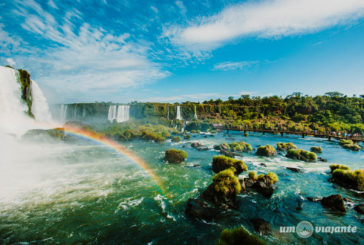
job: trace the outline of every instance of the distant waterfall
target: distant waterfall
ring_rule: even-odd
[[[60,121],[62,122],[66,122],[67,118],[67,113],[68,105],[66,104],[62,104],[60,108]]]
[[[196,108],[196,105],[194,105],[194,119],[198,119]]]
[[[121,122],[128,121],[130,117],[130,106],[128,105],[110,105],[108,112],[108,120],[111,122],[115,120],[118,122]]]
[[[167,107],[167,120],[169,120],[169,107]]]
[[[128,105],[119,105],[118,108],[117,116],[116,118],[117,122],[122,122],[127,121],[129,120],[130,112],[130,106]]]
[[[182,120],[181,112],[180,107],[181,106],[177,106],[177,112],[176,119],[178,120]]]

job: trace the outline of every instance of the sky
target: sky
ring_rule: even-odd
[[[250,0],[246,1],[228,0],[171,1],[163,0],[71,0],[1,0],[0,5],[0,65],[7,65],[28,70],[31,74],[31,78],[39,84],[50,103],[94,102],[98,101],[127,103],[133,101],[167,102],[198,101],[221,98],[226,99],[229,95],[237,98],[245,93],[254,96],[286,96],[295,92],[311,95],[323,94],[330,91],[337,91],[351,96],[364,94],[364,0]]]

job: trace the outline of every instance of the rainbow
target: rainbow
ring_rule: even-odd
[[[141,167],[151,178],[158,186],[162,192],[162,193],[166,193],[162,180],[158,177],[146,162],[138,156],[128,149],[114,141],[97,132],[84,129],[75,126],[65,125],[61,128],[66,132],[83,137],[102,144],[107,146],[116,151],[127,157]]]

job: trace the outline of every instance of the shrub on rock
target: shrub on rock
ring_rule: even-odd
[[[341,139],[339,142],[339,143],[343,148],[355,151],[360,151],[361,147],[353,142],[352,140]]]
[[[186,151],[174,149],[170,149],[165,152],[165,156],[164,160],[170,163],[180,163],[184,161],[187,157],[188,156]]]
[[[295,144],[288,142],[290,143],[284,143],[280,142],[278,143],[277,144],[277,150],[282,151],[288,151],[290,149],[297,149],[296,145],[293,145]]]
[[[226,169],[218,173],[213,176],[213,183],[215,191],[223,194],[224,195],[236,195],[240,193],[241,191],[241,187],[240,183],[238,179],[235,175],[234,173],[234,169]]]
[[[273,184],[279,181],[279,179],[277,175],[277,174],[274,173],[274,172],[270,172],[265,175],[265,176],[269,178],[271,180],[272,184]]]
[[[185,136],[184,134],[184,139],[190,139],[191,137],[191,135],[190,134],[186,134]]]
[[[249,179],[251,179],[255,181],[258,180],[258,175],[256,171],[250,171],[248,175],[249,177]]]
[[[182,139],[178,136],[176,136],[172,138],[172,142],[180,142],[181,140]]]
[[[248,169],[246,165],[243,161],[221,155],[217,156],[214,156],[213,159],[212,166],[212,170],[216,173],[217,173],[226,169],[228,169],[232,167],[235,168],[236,172],[235,172],[238,176],[241,172],[245,171],[249,170]]]
[[[293,159],[300,160],[308,162],[316,161],[317,157],[315,153],[307,151],[300,149],[291,149],[289,150],[288,151],[286,157]]]
[[[256,154],[260,156],[268,156],[266,157],[275,156],[276,154],[276,150],[274,149],[275,148],[269,145],[265,145],[267,146],[260,146],[257,150]]]
[[[255,245],[266,245],[267,243],[262,240],[256,236],[255,236],[251,234],[245,229],[242,227],[238,227],[240,228],[228,229],[224,229],[221,233],[220,237],[217,243],[219,245],[236,245],[240,244]]]
[[[310,150],[315,153],[322,153],[322,148],[320,147],[313,146],[313,148],[312,146]]]
[[[330,164],[331,174],[334,170],[339,169],[346,170],[350,170],[350,168],[348,166],[339,164],[332,164],[331,166]]]
[[[236,152],[249,152],[253,150],[252,146],[249,144],[243,141],[239,142],[234,142],[229,144],[231,151]]]
[[[364,169],[355,170],[335,168],[332,172],[332,178],[333,182],[345,187],[352,188],[357,190],[362,191],[364,190]]]

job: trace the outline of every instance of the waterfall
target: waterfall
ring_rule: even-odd
[[[196,105],[194,105],[194,119],[198,119],[197,113],[196,110]]]
[[[181,106],[177,106],[177,112],[176,119],[178,120],[182,120],[181,112],[180,107]]]
[[[32,92],[32,96],[33,100],[32,105],[32,110],[33,114],[37,120],[41,121],[45,121],[47,122],[51,121],[51,115],[50,113],[48,104],[46,99],[41,90],[36,82],[32,80],[31,86]]]
[[[67,118],[67,113],[68,105],[66,104],[62,104],[60,108],[60,121],[62,122],[66,122]]]
[[[167,108],[167,118],[169,121],[169,105]]]
[[[118,122],[121,122],[128,121],[130,116],[130,106],[128,105],[111,105],[109,106],[108,115],[108,120],[111,122],[115,120]]]
[[[85,107],[83,107],[82,116],[84,119],[86,116],[86,111]]]
[[[118,108],[116,119],[117,122],[122,122],[127,121],[129,120],[129,116],[130,106],[128,105],[119,105]]]
[[[30,129],[35,128],[43,128],[50,127],[39,122],[49,122],[51,119],[47,102],[42,92],[36,83],[33,80],[31,88],[33,96],[32,101],[32,110],[34,115],[37,120],[35,120],[27,115],[26,113],[28,109],[26,104],[21,100],[21,87],[18,78],[18,71],[14,69],[0,66],[0,115],[1,113],[0,122],[0,133],[15,135],[20,136]]]

